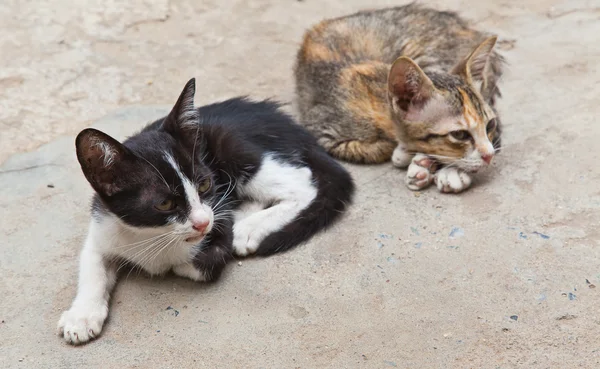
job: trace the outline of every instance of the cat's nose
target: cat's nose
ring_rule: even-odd
[[[207,221],[202,221],[200,222],[196,222],[192,224],[192,228],[197,231],[200,232],[206,231],[205,230],[209,224],[209,222]]]
[[[492,160],[494,155],[492,154],[493,155],[487,154],[483,155],[481,155],[482,160],[486,162],[486,164],[490,164]]]

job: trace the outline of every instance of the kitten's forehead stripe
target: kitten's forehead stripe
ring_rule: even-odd
[[[165,158],[167,161],[173,168],[182,182],[184,189],[185,195],[187,199],[192,210],[193,211],[195,207],[200,206],[201,201],[200,200],[196,188],[190,179],[182,172],[180,167],[175,161],[172,155],[168,154],[165,154]]]

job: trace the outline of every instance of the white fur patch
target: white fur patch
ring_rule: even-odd
[[[104,167],[108,168],[113,164],[115,157],[117,153],[116,152],[110,145],[105,142],[98,142],[95,144],[102,152],[103,163]]]
[[[181,264],[173,267],[173,271],[176,275],[196,281],[206,281],[205,275],[197,269],[190,263]]]
[[[179,123],[184,127],[188,128],[193,127],[199,124],[199,114],[198,110],[194,107],[194,90],[186,94],[182,102],[181,112],[178,118]]]
[[[165,158],[176,172],[183,184],[185,195],[190,207],[190,213],[186,222],[182,226],[177,225],[181,233],[187,233],[193,232],[192,224],[207,222],[210,224],[206,227],[206,233],[210,232],[214,223],[214,215],[211,207],[203,203],[198,195],[197,186],[186,176],[182,173],[180,168],[171,155],[165,153]]]
[[[237,255],[244,256],[256,252],[259,245],[268,235],[279,230],[290,222],[313,201],[317,194],[317,189],[312,180],[312,171],[306,167],[297,167],[277,160],[271,155],[267,154],[263,158],[260,169],[250,181],[244,185],[237,188],[238,194],[244,197],[248,197],[260,205],[242,207],[235,216],[233,246]],[[273,205],[265,209],[258,209],[269,205]]]
[[[410,154],[401,142],[394,150],[391,158],[393,166],[400,168],[406,168],[410,164],[412,159],[414,155]]]

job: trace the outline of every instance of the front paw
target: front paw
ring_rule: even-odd
[[[76,305],[72,306],[69,310],[63,313],[58,323],[58,334],[62,336],[70,344],[76,345],[85,343],[99,336],[102,330],[103,325],[108,313],[108,308],[107,304],[91,304]]]
[[[434,161],[423,154],[416,154],[408,167],[405,182],[409,189],[415,191],[421,190],[427,187],[432,183],[434,175],[433,176],[434,168]]]
[[[257,229],[251,222],[243,220],[239,222],[234,224],[233,233],[234,233],[233,246],[235,254],[239,256],[246,256],[255,253],[259,246],[260,240]]]
[[[443,168],[437,172],[434,179],[436,184],[439,191],[443,193],[458,193],[463,191],[470,187],[472,182],[470,176],[465,172],[459,169],[453,167],[447,168]]]
[[[413,159],[413,155],[408,152],[400,143],[394,150],[391,158],[393,166],[400,168],[406,168],[411,163],[411,159]]]

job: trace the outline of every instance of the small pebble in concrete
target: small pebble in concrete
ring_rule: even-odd
[[[539,232],[538,231],[534,231],[533,234],[537,235],[544,239],[548,239],[551,237],[547,235]]]
[[[179,311],[170,306],[169,306],[165,309],[168,310],[173,310],[175,318],[176,317],[179,315]]]
[[[511,318],[510,319],[514,320],[515,321],[519,320],[518,319],[518,316],[517,315],[513,315],[509,317]]]
[[[464,236],[464,231],[462,228],[458,227],[453,227],[449,235],[450,238],[455,238]]]

